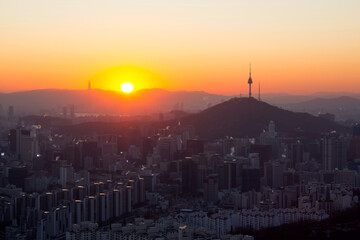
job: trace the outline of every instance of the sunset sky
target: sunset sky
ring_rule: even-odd
[[[281,92],[297,94],[304,94],[322,91],[339,91],[360,92],[360,0],[165,0],[21,0],[0,0],[0,92],[10,92],[22,90],[50,88],[73,89],[85,89],[90,79],[94,88],[120,90],[121,83],[127,81],[134,82],[135,89],[148,88],[163,88],[171,90],[200,90],[212,93],[229,94],[247,93],[248,64],[252,63],[254,87],[256,91],[260,80],[263,92]]]

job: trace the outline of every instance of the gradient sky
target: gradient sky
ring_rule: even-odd
[[[123,80],[114,73],[114,79],[103,79],[101,73],[123,66],[131,66],[142,69],[148,82],[138,81],[136,88],[151,87],[165,88],[171,90],[200,90],[213,93],[234,94],[247,93],[248,63],[252,62],[254,89],[261,80],[262,92],[280,92],[303,94],[324,91],[341,91],[360,92],[360,0],[354,0],[223,0],[131,0],[127,1],[115,0],[0,0],[0,92],[45,88],[77,89],[86,88],[88,80],[92,79],[92,87],[116,90]],[[158,77],[158,79],[148,78],[149,75]]]

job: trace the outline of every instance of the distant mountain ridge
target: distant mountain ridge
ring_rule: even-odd
[[[67,107],[71,105],[75,105],[75,112],[83,112],[105,114],[147,114],[159,112],[164,112],[174,110],[184,110],[192,112],[199,111],[230,98],[230,96],[225,96],[196,91],[170,91],[162,89],[143,89],[130,94],[126,94],[114,91],[107,91],[98,89],[88,90],[71,90],[46,89],[42,90],[37,90],[9,93],[4,93],[0,94],[0,103],[4,109],[10,105],[14,105],[16,113],[21,113],[21,115],[38,114],[47,114],[54,115],[62,113],[63,107]]]
[[[290,107],[303,108],[307,107],[318,108],[322,108],[327,106],[330,107],[335,107],[339,108],[341,107],[345,107],[349,105],[355,105],[360,103],[360,99],[355,98],[347,96],[339,96],[341,97],[329,98],[317,98],[306,101],[287,105]]]
[[[339,96],[341,97],[329,98],[317,98],[307,101],[297,103],[293,104],[287,104],[281,105],[286,109],[294,111],[307,112],[314,115],[329,113],[336,115],[336,120],[348,120],[346,119],[360,120],[360,99],[352,97],[346,96]]]
[[[162,89],[142,89],[130,94],[124,94],[120,92],[95,89],[90,91],[85,90],[47,89],[26,91],[10,93],[0,93],[0,104],[5,111],[9,105],[15,106],[15,113],[23,116],[28,115],[42,115],[61,116],[64,107],[68,107],[74,104],[76,113],[84,113],[108,115],[145,115],[164,112],[168,112],[174,110],[181,110],[195,113],[230,99],[235,96],[228,96],[208,93],[200,91],[170,91]],[[340,98],[336,93],[320,93],[308,95],[273,94],[272,93],[262,94],[262,99],[266,102],[294,111],[308,112],[314,115],[318,115],[318,109],[314,110],[315,103],[311,102],[315,98],[322,96],[324,100],[324,104],[332,107],[338,105],[335,103],[325,103],[333,97]],[[341,111],[334,111],[334,108],[329,108],[328,112],[338,114],[342,120],[348,117],[360,119],[360,109],[354,108],[353,114],[343,116]],[[353,93],[343,93],[348,94],[348,98],[359,99],[360,95]],[[309,100],[309,108],[304,105]],[[355,104],[349,103],[348,107]]]

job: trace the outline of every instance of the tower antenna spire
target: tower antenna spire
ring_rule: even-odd
[[[242,96],[242,91],[241,93],[242,88],[241,87],[241,83],[240,86],[239,91],[240,89],[239,93],[240,99]]]
[[[260,79],[259,81],[259,85],[258,96],[258,100],[261,101],[261,97],[260,86]]]
[[[251,78],[251,63],[249,63],[249,78]]]

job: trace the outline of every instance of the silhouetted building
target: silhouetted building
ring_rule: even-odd
[[[353,138],[351,139],[350,146],[350,156],[348,156],[352,159],[360,159],[360,125],[358,122],[353,128]]]
[[[299,141],[296,141],[298,142],[292,144],[291,147],[291,153],[292,167],[294,167],[297,165],[295,164],[301,163],[303,162],[304,148],[304,144]]]
[[[278,188],[284,186],[284,172],[286,172],[286,166],[284,162],[280,161],[275,161],[273,162],[269,162],[265,163],[264,171],[265,173],[264,174],[265,180],[267,185],[273,188]]]
[[[70,118],[73,119],[75,118],[75,106],[74,105],[70,105]]]
[[[308,148],[309,156],[310,159],[316,159],[320,164],[321,160],[321,144],[318,142],[312,142],[308,144]]]
[[[321,181],[322,182],[326,184],[330,184],[334,183],[335,179],[335,176],[333,171],[320,171]]]
[[[335,115],[334,114],[326,113],[324,114],[320,114],[318,115],[321,119],[322,118],[326,119],[330,121],[335,121]]]
[[[272,157],[272,146],[270,145],[262,145],[254,144],[250,146],[250,153],[258,153],[259,155],[260,169],[260,173],[262,177],[263,175],[264,163],[270,161]]]
[[[153,153],[154,144],[152,139],[149,137],[147,137],[143,139],[142,146],[142,152],[141,150],[142,156],[142,164],[146,165],[146,159],[148,155]]]
[[[157,181],[157,174],[146,174],[141,176],[144,180],[144,186],[146,191],[150,192],[154,192],[155,190],[156,185]]]
[[[204,185],[204,192],[205,200],[208,202],[216,203],[218,200],[219,184],[218,179],[218,175],[216,174],[211,174],[205,178]]]
[[[203,153],[204,151],[204,145],[203,141],[195,139],[194,139],[187,140],[187,142],[186,146],[187,146],[186,152],[187,156],[198,155],[196,154]]]
[[[354,136],[352,140],[351,138],[349,149],[349,159],[353,160],[356,159],[360,159],[360,136]]]
[[[126,143],[126,139],[121,135],[120,134],[117,138],[118,151],[118,155],[119,154],[126,152],[128,147]]]
[[[36,157],[39,152],[39,148],[34,129],[30,130],[21,128],[17,128],[15,129],[11,129],[9,132],[9,148],[11,153],[14,154],[17,160],[28,163],[32,163],[33,159]]]
[[[63,118],[67,118],[68,116],[67,117],[68,112],[68,108],[66,107],[67,106],[63,107]]]
[[[294,170],[290,171],[292,170],[286,170],[288,171],[284,171],[283,174],[283,180],[284,186],[294,185],[294,175],[295,171]]]
[[[260,187],[260,170],[255,168],[243,168],[241,173],[242,181],[242,189],[241,187],[242,192],[246,192],[251,190],[254,189],[255,191],[259,191]]]
[[[67,163],[72,164],[72,165],[75,169],[79,169],[83,166],[80,165],[83,164],[79,161],[80,159],[80,148],[79,144],[70,144],[65,147],[64,155],[64,159],[68,160],[67,161]]]
[[[24,167],[18,167],[14,168],[10,168],[8,173],[8,177],[9,183],[15,185],[15,186],[20,188],[24,188],[24,179],[26,178],[27,174],[27,169]]]
[[[197,192],[197,177],[196,172],[197,174],[197,164],[191,157],[187,157],[183,160],[182,165],[182,193],[184,194],[195,195]]]
[[[98,167],[102,167],[99,160],[99,150],[96,141],[82,141],[84,142],[80,142],[80,156],[81,164],[82,168],[88,170]]]
[[[160,137],[158,141],[157,147],[157,151],[159,154],[161,158],[161,161],[166,162],[174,160],[173,155],[176,150],[176,142],[174,138],[170,136],[168,137]]]
[[[116,155],[118,152],[118,145],[117,143],[118,139],[116,135],[112,134],[103,134],[97,136],[97,140],[98,148],[100,149],[101,153],[101,155]]]
[[[236,161],[224,161],[224,162],[218,165],[217,167],[219,178],[219,188],[222,190],[229,190],[232,188],[236,188],[237,186],[237,165]]]
[[[16,155],[17,149],[17,129],[12,129],[10,130],[9,131],[9,147],[10,153]]]
[[[265,131],[260,134],[259,140],[260,144],[265,145],[271,145],[272,149],[272,158],[274,159],[278,158],[279,153],[278,149],[279,150],[280,143],[278,138],[277,137],[277,133],[275,129],[275,123],[274,121],[270,121],[268,125],[268,131]]]
[[[325,170],[330,171],[335,169],[336,168],[341,170],[342,169],[346,166],[347,154],[347,150],[346,141],[335,132],[331,132],[324,135],[322,141],[322,168]]]
[[[360,123],[357,123],[353,128],[353,136],[356,137],[360,137]]]
[[[13,107],[12,105],[8,107],[8,119],[13,119],[14,117],[14,105]]]

